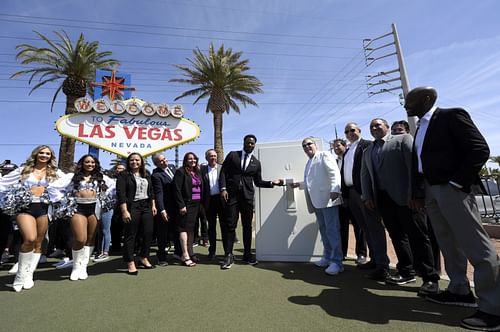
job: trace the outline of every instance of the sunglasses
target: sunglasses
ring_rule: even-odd
[[[345,134],[352,133],[356,132],[356,129],[354,128],[350,128],[352,129],[345,130],[344,134],[345,132]]]
[[[301,145],[303,146],[301,147],[305,148],[314,144],[314,142],[309,142]]]

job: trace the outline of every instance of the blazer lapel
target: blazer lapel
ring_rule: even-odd
[[[426,144],[426,142],[429,137],[434,125],[437,118],[439,116],[440,110],[438,107],[434,112],[429,122],[422,144],[422,152]]]

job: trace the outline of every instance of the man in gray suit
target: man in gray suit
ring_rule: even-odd
[[[415,281],[415,271],[413,265],[413,255],[419,263],[418,268],[424,282],[420,290],[421,295],[439,292],[438,284],[439,276],[434,268],[432,251],[430,241],[425,228],[414,221],[409,205],[413,138],[407,134],[394,136],[390,134],[390,128],[386,120],[376,118],[371,121],[370,128],[371,133],[375,140],[364,152],[361,174],[362,198],[367,208],[373,210],[378,210],[390,236],[398,259],[397,267],[398,273],[386,279],[386,283],[401,285]],[[413,254],[410,245],[411,240],[414,250]]]

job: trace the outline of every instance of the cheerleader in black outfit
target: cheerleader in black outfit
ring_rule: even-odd
[[[62,201],[67,194],[76,201],[76,209],[71,218],[71,228],[74,236],[73,251],[73,265],[70,280],[84,280],[88,278],[87,270],[87,266],[94,247],[95,235],[97,226],[101,213],[102,199],[115,188],[114,181],[103,174],[99,161],[96,157],[88,154],[81,157],[76,166],[74,174],[70,174],[50,185],[48,189],[49,195],[53,202]]]
[[[46,145],[40,145],[34,149],[23,167],[18,168],[0,179],[0,191],[5,195],[14,195],[13,203],[16,199],[18,201],[13,204],[20,204],[26,199],[25,195],[20,196],[23,190],[32,201],[20,210],[12,206],[6,210],[12,213],[17,212],[16,221],[23,239],[18,261],[18,268],[13,285],[14,291],[19,292],[23,289],[29,289],[34,286],[33,275],[41,255],[41,245],[48,228],[48,201],[45,197],[47,186],[58,178],[62,177],[64,173],[58,170],[53,149]]]

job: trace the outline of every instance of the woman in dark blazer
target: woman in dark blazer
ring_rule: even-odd
[[[154,267],[149,261],[149,256],[150,244],[153,232],[153,216],[156,215],[156,209],[153,197],[153,189],[150,176],[146,171],[143,157],[138,153],[132,153],[127,157],[126,170],[119,175],[116,185],[117,197],[121,212],[124,225],[124,261],[127,262],[129,275],[137,275],[138,273],[134,259],[134,252],[136,239],[140,228],[142,231],[142,243],[140,253],[140,263],[144,268],[149,269]]]
[[[194,228],[196,219],[198,215],[202,198],[202,181],[200,171],[198,164],[198,157],[192,152],[187,152],[183,159],[183,166],[177,170],[174,176],[174,197],[177,207],[178,218],[177,223],[182,252],[182,260],[185,266],[191,267],[196,265],[193,256],[193,250]]]

